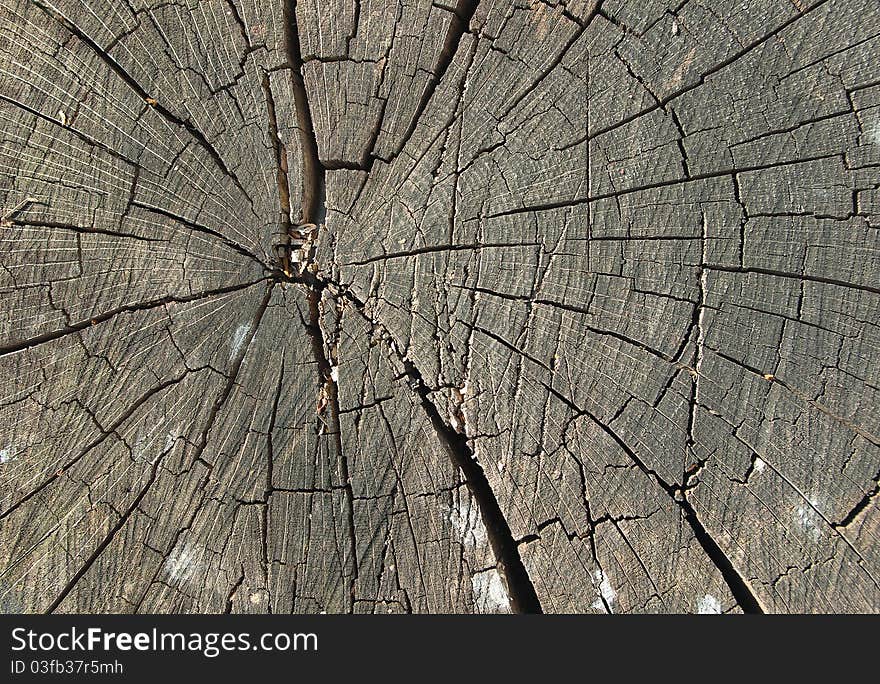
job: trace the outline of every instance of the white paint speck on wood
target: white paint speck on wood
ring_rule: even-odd
[[[493,569],[475,574],[472,578],[472,585],[476,610],[480,613],[510,613],[509,598],[502,579],[497,569]]]
[[[231,341],[230,360],[234,358],[239,352],[245,340],[251,329],[251,325],[249,324],[243,324],[238,327],[234,333]]]
[[[705,594],[704,596],[700,597],[697,603],[697,614],[721,614],[722,611],[720,601],[715,597],[709,594]]]
[[[606,574],[601,570],[596,570],[593,576],[594,582],[597,592],[597,598],[592,607],[599,610],[605,610],[607,605],[609,609],[617,598],[617,594]]]
[[[818,542],[822,534],[822,526],[824,521],[818,511],[821,510],[821,502],[817,499],[809,499],[808,501],[800,505],[795,509],[794,516],[797,527],[801,530],[814,542]]]
[[[880,116],[874,118],[867,126],[868,137],[873,144],[880,146]]]
[[[451,524],[465,548],[480,548],[487,544],[487,532],[481,517],[477,503],[468,497],[459,497],[456,506],[449,510],[448,516]]]
[[[200,566],[202,553],[200,549],[191,543],[183,542],[174,547],[164,563],[163,568],[171,581],[176,584],[191,581],[195,576]]]

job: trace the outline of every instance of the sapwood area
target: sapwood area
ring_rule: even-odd
[[[0,608],[9,612],[831,612],[880,610],[880,436],[880,258],[880,2],[859,0],[0,0],[0,373]]]

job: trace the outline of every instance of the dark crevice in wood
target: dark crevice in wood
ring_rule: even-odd
[[[122,154],[108,145],[87,135],[68,124],[64,124],[58,119],[51,117],[28,105],[4,94],[0,92],[0,102],[4,102],[10,105],[22,110],[40,120],[62,128],[89,146],[103,151],[113,158],[131,167],[136,171],[140,168],[137,161]]]
[[[160,243],[168,241],[158,238],[152,238],[110,229],[99,228],[92,226],[83,226],[57,221],[46,220],[26,219],[28,220],[12,221],[9,223],[24,227],[45,228],[63,230],[67,230],[81,234],[100,235],[124,239],[130,239],[148,243]]]
[[[245,247],[227,237],[218,231],[189,219],[163,208],[146,204],[136,200],[132,200],[129,205],[171,220],[191,230],[208,235],[216,238],[229,248],[251,259],[268,270],[271,270],[269,266],[255,254]]]
[[[682,495],[681,499],[677,500],[694,534],[704,551],[719,571],[735,600],[744,613],[761,614],[765,612],[759,600],[745,579],[706,529],[690,502]]]
[[[162,382],[141,395],[105,430],[78,453],[63,464],[42,482],[7,508],[0,513],[0,520],[4,519],[56,481],[66,472],[75,466],[79,461],[113,434],[146,403],[152,398],[170,387],[179,383],[188,375],[189,371],[179,376]]]
[[[261,278],[255,281],[202,291],[188,295],[175,296],[170,295],[117,307],[64,327],[28,338],[14,341],[0,345],[0,357],[46,343],[83,330],[111,319],[121,314],[130,313],[152,309],[171,304],[187,303],[238,291],[251,287],[261,282],[266,282],[269,278]]]
[[[591,412],[581,407],[550,385],[544,384],[545,388],[579,415],[587,417],[617,444],[618,446],[639,469],[656,483],[679,506],[695,537],[708,557],[718,570],[740,608],[747,613],[764,613],[760,602],[748,583],[706,529],[686,495],[684,486],[666,482],[656,471],[648,467],[645,463],[615,431]]]
[[[110,531],[101,541],[66,584],[58,595],[47,608],[45,612],[49,614],[54,613],[71,592],[79,581],[94,564],[101,555],[112,542],[118,533],[124,526],[146,496],[157,479],[161,462],[171,449],[165,451],[153,462],[148,480],[124,512],[120,515],[116,523]]]
[[[133,90],[144,103],[150,106],[167,121],[186,130],[208,155],[223,174],[229,178],[249,203],[253,212],[253,200],[243,186],[234,172],[228,167],[215,147],[199,129],[190,121],[179,117],[161,104],[134,79],[113,56],[108,53],[93,39],[54,8],[48,6],[39,0],[32,0],[34,4],[58,22],[71,34],[88,46],[127,86]]]
[[[601,10],[604,0],[598,0],[586,19],[580,20],[566,11],[562,12],[564,16],[577,25],[576,29],[553,59],[547,66],[542,68],[539,74],[526,89],[521,92],[504,110],[497,119],[502,122],[530,93],[534,92],[543,81],[557,68],[574,45],[579,40]]]
[[[325,197],[325,169],[320,160],[310,104],[303,77],[303,61],[296,12],[297,0],[285,0],[282,9],[285,45],[298,124],[302,163],[302,192],[300,224],[310,223],[316,225],[319,237],[326,216]],[[317,368],[319,383],[319,406],[325,399],[326,405],[319,413],[318,419],[323,421],[322,412],[327,416],[327,431],[336,453],[337,467],[344,491],[349,540],[351,575],[349,579],[349,611],[353,612],[358,571],[356,526],[354,520],[354,497],[347,457],[342,444],[338,390],[332,366],[326,351],[327,340],[322,326],[321,303],[323,288],[308,286],[306,294],[308,309],[308,318],[304,325]],[[309,255],[302,267],[303,273],[309,274],[317,269],[317,264],[313,263],[314,255]]]
[[[346,54],[351,55],[351,43],[358,35],[361,13],[361,0],[354,0],[354,8],[352,22],[352,29],[349,35],[345,37],[346,45]]]
[[[685,519],[691,527],[695,536],[726,582],[732,594],[744,612],[763,612],[760,603],[746,582],[708,532],[685,495],[685,486],[667,483],[655,470],[648,467],[644,462],[614,430],[593,413],[579,406],[568,397],[549,384],[541,382],[547,391],[568,406],[578,415],[587,417],[615,442],[619,447],[640,470],[662,488],[682,510]],[[491,337],[519,355],[531,358],[512,344],[494,333]],[[550,370],[543,364],[539,364],[544,368]]]
[[[279,204],[278,225],[276,249],[275,255],[282,270],[289,275],[291,271],[290,253],[291,247],[291,232],[293,228],[291,220],[291,204],[287,149],[280,138],[274,98],[272,93],[269,73],[264,71],[262,78],[262,85],[266,102],[268,122],[268,132],[272,143],[276,167],[276,182]]]
[[[414,133],[439,84],[450,66],[461,42],[462,38],[468,29],[480,0],[458,0],[451,18],[443,44],[434,67],[432,75],[426,85],[408,126],[397,147],[387,159],[382,159],[385,163],[390,163],[401,154]]]
[[[245,573],[243,567],[242,568],[239,577],[231,587],[226,599],[224,611],[224,614],[232,614],[234,598],[244,581],[245,577]]]
[[[800,11],[771,31],[766,33],[699,75],[694,82],[680,88],[666,96],[654,104],[621,119],[612,124],[598,128],[575,140],[564,145],[561,149],[567,149],[571,148],[622,127],[666,105],[677,98],[703,85],[708,78],[721,71],[777,35],[800,19],[827,3],[830,0],[819,0],[808,7]],[[598,14],[626,33],[628,29],[617,20],[602,10]]]
[[[267,283],[266,291],[254,315],[253,319],[248,327],[248,331],[239,349],[233,358],[227,374],[227,382],[212,406],[192,462],[201,462],[210,469],[214,467],[212,463],[205,461],[202,457],[207,447],[210,433],[218,416],[235,387],[240,370],[246,355],[258,331],[261,322],[269,304],[275,284],[274,280]]]
[[[795,279],[833,285],[850,289],[880,294],[880,287],[855,283],[817,275],[802,273],[792,273],[779,270],[757,267],[740,267],[717,264],[704,264],[704,268],[716,271],[744,274],[753,273],[789,279]]]
[[[326,416],[327,434],[331,440],[336,454],[338,473],[343,486],[347,521],[349,532],[349,551],[351,555],[351,574],[349,590],[350,603],[349,608],[353,609],[355,598],[355,581],[358,575],[357,546],[357,539],[353,508],[354,496],[347,456],[343,448],[341,430],[338,387],[334,378],[333,369],[326,352],[326,341],[321,322],[321,302],[323,289],[309,288],[307,292],[308,320],[305,324],[305,330],[310,342],[313,357],[316,363],[319,382],[319,396],[327,400],[323,410],[319,409],[318,420],[325,420],[322,414]]]
[[[319,157],[318,148],[311,110],[303,76],[303,64],[296,12],[297,0],[284,0],[282,11],[282,19],[284,26],[284,41],[295,105],[302,157],[302,175],[303,191],[300,223],[322,224],[325,216],[324,198],[325,194],[324,181],[325,173]]]
[[[536,591],[519,554],[518,544],[482,467],[477,461],[466,436],[453,428],[442,416],[430,396],[432,392],[415,364],[405,355],[400,352],[389,331],[382,325],[373,320],[366,311],[366,304],[351,291],[338,283],[323,281],[325,287],[352,304],[369,325],[381,332],[389,350],[403,367],[408,387],[415,393],[443,448],[452,462],[463,473],[467,487],[476,502],[500,571],[506,583],[511,610],[516,613],[543,613],[542,607]]]
[[[505,248],[515,248],[541,246],[541,242],[482,242],[480,243],[470,243],[435,245],[428,245],[404,251],[388,253],[356,261],[344,262],[340,266],[362,266],[377,262],[426,254],[441,252],[468,251],[477,251],[482,249]]]
[[[465,435],[452,428],[442,417],[430,396],[431,392],[417,368],[409,359],[402,358],[405,370],[414,392],[418,395],[422,407],[429,419],[443,447],[453,462],[463,473],[468,489],[478,505],[488,538],[506,583],[512,611],[518,613],[543,613],[537,593],[520,557],[517,542],[482,467],[478,463]]]
[[[766,170],[828,159],[840,156],[838,152],[763,164],[746,165],[738,168],[729,168],[697,174],[686,177],[660,181],[587,196],[510,208],[488,214],[486,218],[495,218],[523,213],[547,211],[593,203],[602,200],[620,197],[646,191],[729,176],[739,173]]]
[[[833,528],[846,528],[855,521],[858,516],[868,509],[872,505],[873,501],[880,493],[880,472],[878,472],[874,479],[874,485],[851,509],[840,521],[832,524]]]

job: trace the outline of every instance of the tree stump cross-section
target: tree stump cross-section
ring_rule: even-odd
[[[0,0],[0,367],[0,608],[5,612],[383,612],[874,612],[880,610],[880,363],[880,5],[874,0],[505,0]]]

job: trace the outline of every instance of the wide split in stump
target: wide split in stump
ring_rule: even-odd
[[[0,0],[0,367],[0,608],[7,612],[868,612],[880,610],[880,410],[880,258],[880,5],[874,0],[721,1],[383,0]]]

